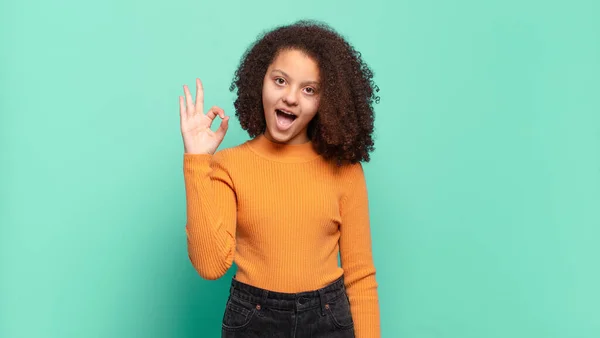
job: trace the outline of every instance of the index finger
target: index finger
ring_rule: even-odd
[[[196,96],[195,113],[203,113],[204,99],[204,97],[203,86],[201,81],[198,77],[196,80],[196,89],[197,87]]]

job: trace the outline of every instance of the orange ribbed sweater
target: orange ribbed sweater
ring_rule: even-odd
[[[275,143],[261,135],[238,146],[221,150],[213,154],[184,154],[184,173],[187,207],[187,223],[186,228],[189,256],[194,267],[204,279],[216,279],[224,275],[235,260],[238,270],[235,278],[241,282],[272,291],[292,293],[315,290],[328,285],[343,274],[358,338],[380,337],[378,293],[372,256],[367,190],[363,169],[360,163],[339,167],[323,159],[313,148],[311,142],[298,145],[283,145]],[[338,266],[338,252],[343,266]]]

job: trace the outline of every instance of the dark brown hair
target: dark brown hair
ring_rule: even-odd
[[[262,90],[265,73],[279,52],[292,49],[302,51],[315,60],[318,65],[321,79],[319,110],[308,126],[308,136],[312,141],[317,152],[329,160],[336,160],[339,164],[347,162],[353,163],[370,160],[369,153],[374,150],[373,132],[374,128],[374,117],[373,102],[379,103],[379,97],[374,94],[380,90],[372,80],[373,72],[362,59],[360,52],[329,26],[323,23],[303,20],[287,26],[282,26],[262,34],[258,38],[245,52],[236,71],[229,91],[237,90],[237,96],[234,105],[241,126],[252,138],[265,132],[266,124],[262,102]]]

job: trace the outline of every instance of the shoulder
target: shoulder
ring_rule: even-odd
[[[340,166],[335,165],[340,176],[347,184],[350,183],[350,184],[358,179],[364,178],[364,170],[363,165],[360,161],[356,163],[347,163]]]
[[[368,194],[364,168],[361,162],[354,163],[345,165],[340,169],[344,172],[343,177],[343,181],[341,191],[341,205],[355,205],[355,203],[364,203],[367,199]]]
[[[214,163],[218,163],[224,165],[231,165],[237,163],[244,162],[243,158],[248,154],[249,150],[247,145],[247,141],[237,145],[220,149],[215,152],[212,159]]]
[[[340,187],[343,192],[346,193],[352,189],[352,187],[365,181],[365,174],[362,162],[350,163],[346,163],[339,165],[333,161],[327,161],[325,166],[327,174],[331,179],[335,181],[337,186]]]

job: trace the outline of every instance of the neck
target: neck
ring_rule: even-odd
[[[264,133],[251,140],[247,143],[254,152],[263,157],[277,162],[296,163],[307,162],[317,158],[319,155],[313,147],[313,143],[309,140],[303,143],[295,144],[278,143],[269,139]]]

